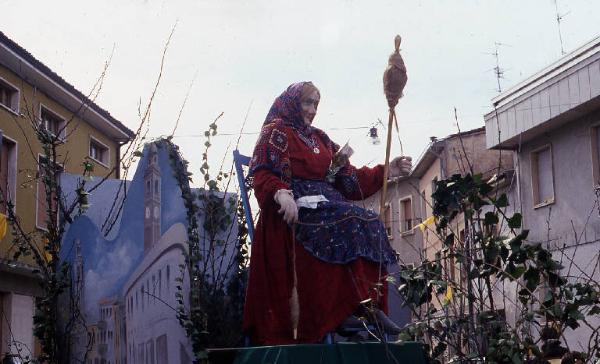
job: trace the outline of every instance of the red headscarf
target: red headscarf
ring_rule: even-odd
[[[266,125],[276,119],[281,119],[285,124],[291,126],[308,135],[312,128],[304,123],[301,113],[301,97],[303,88],[307,84],[313,84],[310,82],[305,81],[292,84],[279,96],[274,101],[266,117],[263,125]]]
[[[306,84],[310,84],[314,87],[311,82],[304,81],[292,84],[279,96],[274,101],[265,119],[261,133],[258,139],[250,162],[249,171],[249,178],[258,170],[263,169],[267,169],[276,175],[281,177],[283,181],[289,182],[291,178],[291,174],[290,163],[287,152],[287,136],[281,127],[284,126],[290,126],[298,133],[308,137],[314,132],[329,148],[334,153],[340,148],[331,141],[327,135],[319,129],[305,124],[301,112],[301,98],[303,89]]]

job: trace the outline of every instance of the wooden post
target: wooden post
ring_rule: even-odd
[[[385,224],[385,218],[384,214],[386,201],[387,189],[387,184],[389,173],[389,163],[391,150],[392,130],[393,122],[395,113],[394,108],[390,108],[389,113],[389,117],[387,133],[387,137],[386,152],[384,168],[383,184],[382,188],[380,204],[380,217]]]

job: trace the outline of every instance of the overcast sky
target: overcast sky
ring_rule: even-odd
[[[177,24],[167,55],[162,81],[152,111],[150,135],[154,137],[170,133],[186,94],[190,92],[174,141],[180,146],[194,173],[199,169],[203,140],[198,137],[219,113],[225,112],[218,129],[223,133],[237,133],[249,108],[245,132],[257,132],[274,98],[293,82],[310,79],[320,88],[322,97],[314,125],[326,130],[339,144],[348,140],[357,152],[352,159],[355,165],[382,163],[385,153],[385,141],[377,146],[371,144],[366,129],[333,129],[367,127],[380,119],[387,122],[387,106],[382,90],[382,76],[397,33],[403,37],[402,54],[408,69],[409,79],[397,111],[405,154],[418,157],[432,136],[441,137],[456,132],[452,108],[457,107],[461,130],[483,127],[483,115],[491,109],[491,98],[497,95],[497,83],[493,70],[497,62],[492,54],[498,41],[500,67],[506,70],[501,85],[504,90],[562,57],[555,2],[551,0],[523,1],[406,1],[311,1],[153,0],[61,1],[0,0],[0,30],[84,93],[90,90],[112,52],[112,61],[97,103],[130,128],[138,128],[138,100],[147,101],[158,73],[163,47],[172,27]],[[600,1],[557,0],[564,49],[567,53],[599,35]],[[215,139],[214,155],[221,157],[233,136],[220,136]],[[257,135],[243,135],[239,149],[250,154]],[[393,155],[399,155],[398,141],[394,138]]]

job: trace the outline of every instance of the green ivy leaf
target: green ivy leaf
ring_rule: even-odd
[[[500,256],[504,262],[505,261],[506,261],[508,257],[509,253],[509,251],[507,247],[503,245],[501,245],[500,248]]]
[[[509,241],[509,245],[514,254],[515,250],[516,251],[520,250],[523,240],[527,238],[529,231],[527,230],[523,230],[522,232],[513,238]]]
[[[540,280],[540,273],[538,269],[532,266],[524,273],[523,278],[524,278],[526,287],[531,291],[536,291],[534,290],[538,287]]]
[[[509,262],[506,267],[505,271],[511,281],[519,278],[524,274],[526,270],[526,266],[515,266],[513,262]]]
[[[512,217],[508,219],[508,226],[513,229],[517,229],[521,227],[522,223],[522,215],[519,213],[515,213]]]
[[[518,298],[523,305],[527,304],[530,298],[530,292],[526,289],[524,288],[518,291]]]
[[[479,190],[480,194],[484,196],[490,193],[493,189],[488,183],[482,183],[479,188]]]
[[[495,206],[499,208],[503,208],[509,206],[509,203],[507,195],[504,193],[502,193],[499,198],[495,201]]]
[[[526,267],[522,266],[517,266],[514,272],[513,276],[516,278],[518,278],[522,276],[526,271]]]
[[[450,247],[454,245],[455,237],[454,233],[449,233],[444,240],[444,245],[446,246],[450,246]]]
[[[595,315],[600,314],[600,307],[596,305],[592,307],[588,313],[588,315]]]
[[[489,226],[498,224],[499,220],[498,215],[492,212],[487,212],[485,215],[484,221],[484,225],[485,225]]]

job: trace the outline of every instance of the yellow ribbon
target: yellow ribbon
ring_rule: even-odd
[[[453,297],[453,289],[451,285],[448,285],[445,297],[448,301],[451,301]]]
[[[435,215],[434,217],[433,215],[429,217],[421,223],[415,226],[415,228],[419,228],[422,232],[424,232],[427,226],[433,224],[435,221]]]
[[[443,300],[442,304],[443,306],[447,306],[452,300],[453,296],[453,290],[452,286],[448,283],[446,293]]]
[[[53,259],[52,254],[51,255],[48,251],[44,251],[44,256],[46,260],[47,263],[51,263]],[[44,247],[49,244],[49,239],[45,237],[42,238],[42,242],[44,246]]]

